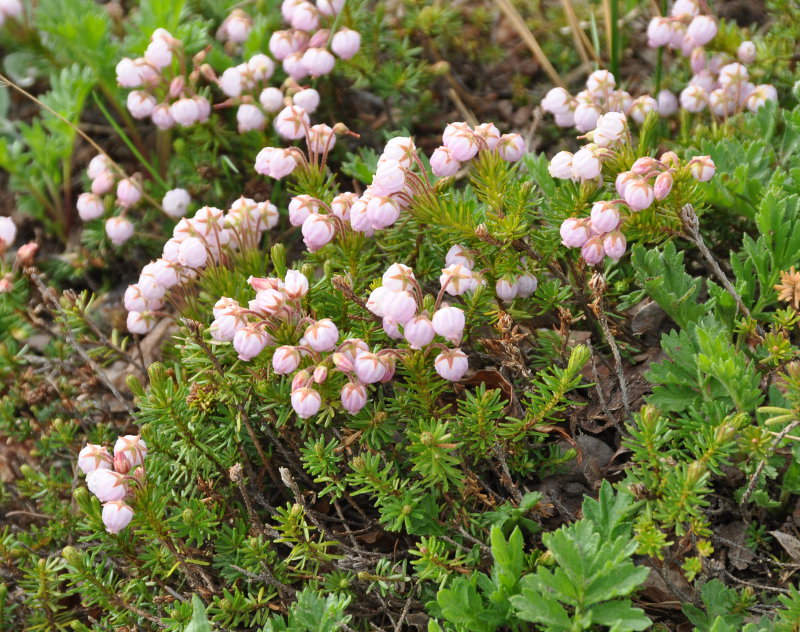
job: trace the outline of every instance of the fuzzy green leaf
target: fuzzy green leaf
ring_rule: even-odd
[[[659,249],[655,248],[649,250],[638,244],[633,247],[631,261],[634,267],[637,280],[658,305],[683,329],[700,318],[707,312],[708,305],[699,300],[701,281],[686,273],[683,262],[684,258],[683,252],[678,252],[673,242],[668,242]]]

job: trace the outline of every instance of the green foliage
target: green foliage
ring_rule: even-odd
[[[297,595],[297,600],[286,619],[278,616],[273,618],[265,624],[261,632],[334,632],[350,621],[351,617],[343,612],[351,599],[347,597],[338,597],[330,594],[326,597],[310,589],[306,589]]]
[[[752,592],[743,591],[740,593],[733,589],[727,587],[718,580],[714,579],[704,584],[700,590],[701,598],[706,610],[702,610],[691,604],[684,604],[683,611],[698,632],[708,632],[720,630],[734,630],[743,629],[742,625],[749,607],[753,602]]]
[[[800,486],[800,448],[795,435],[800,412],[800,318],[787,271],[800,262],[800,108],[796,107],[796,0],[770,0],[769,26],[752,34],[725,20],[709,50],[735,55],[739,40],[753,36],[759,51],[750,79],[778,85],[781,102],[719,120],[683,112],[677,122],[651,115],[603,162],[601,178],[583,182],[552,178],[547,157],[566,145],[549,122],[535,121],[537,149],[514,164],[483,150],[454,177],[435,179],[427,158],[454,103],[465,118],[493,111],[503,132],[526,131],[533,105],[547,89],[504,30],[529,28],[563,76],[580,58],[561,4],[549,3],[500,23],[492,3],[376,2],[349,0],[330,26],[358,29],[363,48],[352,60],[339,60],[330,76],[292,81],[279,66],[270,81],[288,91],[312,85],[322,97],[313,121],[348,126],[327,159],[300,165],[286,180],[253,177],[253,158],[263,146],[282,145],[269,116],[263,130],[238,133],[235,101],[222,96],[214,76],[268,49],[270,35],[285,26],[278,0],[237,4],[253,18],[253,30],[240,46],[214,36],[233,3],[163,0],[101,4],[88,0],[40,0],[1,31],[4,71],[53,111],[27,112],[21,93],[0,89],[0,165],[6,172],[22,240],[34,235],[42,248],[34,265],[14,260],[13,248],[0,253],[0,459],[13,478],[1,486],[0,630],[103,630],[361,632],[428,625],[430,632],[643,630],[663,611],[633,602],[651,567],[684,574],[684,615],[699,632],[797,630],[800,595],[794,587],[775,601],[755,590],[737,590],[712,577],[739,579],[727,562],[720,525],[740,519],[754,583],[778,584],[788,555],[775,531],[791,520]],[[276,204],[281,218],[269,235],[225,252],[167,294],[157,329],[145,336],[124,335],[120,295],[175,228],[157,207],[166,189],[188,188],[194,205],[227,208],[238,195]],[[317,252],[307,252],[284,215],[291,196],[312,195],[327,203],[347,189],[364,190],[373,180],[384,141],[400,134],[411,136],[420,150],[398,222],[372,235],[345,229]],[[683,161],[708,153],[718,169],[710,183],[699,183],[680,165],[668,197],[637,213],[624,211],[620,228],[632,246],[631,256],[593,266],[562,244],[558,229],[565,218],[586,216],[595,202],[615,195],[614,179],[638,158],[658,154],[673,149]],[[216,105],[205,124],[162,131],[130,117],[113,69],[120,58],[141,56],[156,28],[166,28],[183,42],[187,95],[199,91]],[[356,337],[394,363],[392,379],[368,387],[368,403],[353,415],[344,411],[340,391],[355,376],[332,358],[304,347],[300,361],[322,403],[319,414],[303,419],[292,409],[293,375],[278,375],[269,356],[277,344],[298,345],[309,320],[332,319],[342,340]],[[92,135],[126,172],[142,174],[146,200],[126,214],[137,222],[136,236],[122,248],[111,246],[101,218],[74,231],[74,199],[89,182],[76,176],[91,156],[76,127]],[[309,282],[309,293],[283,306],[292,317],[274,327],[268,350],[245,362],[232,345],[211,336],[213,306],[224,295],[246,307],[255,295],[247,277],[285,276],[298,269]],[[417,312],[431,316],[444,300],[464,310],[464,336],[413,350],[364,304],[394,261],[414,268]],[[145,465],[128,479],[133,520],[119,535],[106,531],[102,508],[74,463],[86,442],[112,446],[118,436],[137,433],[148,443]],[[445,254],[456,244],[474,259],[475,290],[457,295],[440,293]],[[433,363],[442,346],[458,345],[469,358],[470,371],[455,385],[439,377]],[[585,5],[578,15],[601,58],[607,45],[599,6]],[[496,282],[535,274],[535,293],[501,301]],[[690,241],[678,211],[690,202],[701,218],[700,233]],[[624,16],[642,16],[642,4],[632,0],[610,7]],[[690,75],[676,67],[662,78],[673,90]],[[613,43],[623,43],[628,18],[612,28]],[[634,95],[650,84],[616,77]],[[528,107],[513,117],[508,105]]]
[[[587,499],[584,503],[584,518],[570,525],[544,535],[542,541],[555,569],[551,571],[541,562],[535,572],[530,572],[523,552],[524,542],[520,528],[515,528],[507,540],[497,525],[491,530],[491,550],[494,562],[490,576],[482,573],[457,578],[437,593],[436,607],[441,621],[431,623],[428,630],[443,630],[490,632],[509,626],[516,628],[524,621],[538,623],[545,631],[590,629],[597,624],[611,630],[643,630],[652,624],[640,609],[632,607],[628,596],[647,578],[648,570],[634,565],[631,559],[637,545],[630,539],[631,527],[630,517],[635,509],[631,496],[623,493],[615,494],[607,482],[602,485],[599,500]]]
[[[196,594],[192,594],[192,619],[188,626],[187,625],[184,632],[211,632],[212,628],[207,618],[206,611],[204,604]]]
[[[702,284],[700,279],[694,278],[687,274],[683,263],[684,253],[677,250],[673,242],[669,242],[661,249],[657,248],[649,249],[637,244],[633,247],[631,260],[638,282],[658,304],[680,327],[685,328],[707,313],[708,306],[699,300]]]
[[[569,360],[565,369],[554,366],[540,374],[540,378],[533,383],[533,388],[526,393],[527,400],[526,405],[527,415],[521,419],[510,419],[499,427],[499,434],[503,439],[513,442],[523,439],[528,433],[536,431],[538,427],[555,419],[557,415],[573,403],[565,399],[566,394],[577,387],[582,380],[581,370],[589,358],[590,353],[587,347],[580,345],[571,350]]]

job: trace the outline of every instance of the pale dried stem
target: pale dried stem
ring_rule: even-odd
[[[523,41],[530,49],[535,57],[552,81],[558,86],[564,87],[565,85],[559,74],[552,65],[539,44],[535,36],[527,26],[524,20],[518,11],[513,5],[510,0],[495,0],[495,2],[511,23],[511,24]]]

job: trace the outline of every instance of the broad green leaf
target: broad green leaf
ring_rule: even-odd
[[[207,618],[205,607],[198,595],[193,594],[192,599],[192,619],[188,626],[185,628],[184,632],[211,632],[212,628]]]

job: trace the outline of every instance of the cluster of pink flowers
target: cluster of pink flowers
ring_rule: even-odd
[[[17,19],[22,13],[24,9],[20,0],[0,0],[0,26],[2,26],[8,18]]]
[[[138,177],[122,178],[118,177],[111,163],[106,155],[100,153],[90,161],[87,170],[87,174],[91,181],[91,191],[82,193],[78,198],[76,206],[80,217],[83,221],[89,221],[102,217],[111,203],[107,206],[106,199],[111,199],[111,193],[116,194],[112,202],[122,211],[119,215],[108,218],[105,226],[108,237],[116,245],[120,245],[129,239],[134,233],[134,226],[125,216],[128,209],[138,204],[142,197],[142,183]]]
[[[284,107],[297,106],[303,110],[306,118],[315,111],[321,98],[316,90],[299,86],[297,82],[309,76],[316,77],[330,73],[335,63],[335,56],[328,49],[328,45],[342,59],[351,59],[360,49],[360,33],[342,26],[331,38],[330,30],[318,28],[322,19],[335,17],[344,5],[343,0],[317,2],[316,6],[305,0],[285,0],[282,4],[282,16],[293,28],[274,32],[270,38],[269,49],[276,60],[281,61],[285,72],[290,78],[282,88],[267,85],[276,68],[273,59],[264,54],[257,54],[245,63],[226,69],[216,81],[228,100],[220,106],[238,106],[237,115],[239,132],[264,129],[269,116],[273,116]],[[284,138],[297,139],[305,133],[304,129],[296,136],[297,130],[285,133],[287,125],[279,120],[292,112],[285,110],[276,119],[276,128]],[[244,17],[233,12],[222,26],[230,37],[232,25],[239,34]]]
[[[453,296],[457,296],[472,291],[479,285],[485,285],[486,281],[481,273],[474,270],[474,260],[470,252],[463,246],[458,244],[451,247],[445,257],[445,268],[441,269],[440,281],[441,291]],[[531,296],[538,286],[538,280],[533,274],[526,270],[520,274],[505,276],[498,279],[495,284],[495,293],[503,302],[512,302],[516,297],[525,298]],[[523,270],[526,265],[526,261],[523,257],[522,264]]]
[[[233,299],[223,296],[213,308],[214,319],[210,328],[211,337],[220,342],[232,342],[240,360],[248,361],[257,356],[268,346],[275,346],[271,364],[277,376],[293,374],[291,401],[293,408],[301,418],[308,418],[318,413],[322,405],[322,395],[312,386],[322,384],[327,381],[329,368],[340,369],[347,362],[354,363],[356,355],[370,351],[365,342],[358,339],[348,339],[338,345],[340,334],[335,324],[328,318],[315,320],[305,316],[301,302],[309,288],[308,279],[298,270],[288,270],[283,280],[275,277],[247,279],[256,294],[246,308]],[[352,380],[341,389],[342,407],[353,415],[366,405],[367,393],[363,383]],[[279,329],[303,333],[297,344],[276,346],[274,337]],[[366,383],[371,383],[385,377],[389,366],[393,375],[393,362],[383,357],[372,370],[375,375],[381,367],[379,378]],[[311,359],[311,366],[297,371],[305,357]]]
[[[697,48],[702,48],[714,39],[718,30],[717,20],[712,16],[701,14],[701,4],[695,0],[677,0],[672,6],[670,16],[664,17],[658,16],[653,18],[648,25],[647,31],[648,45],[654,48],[666,46],[671,49],[680,51],[685,57],[690,57]]]
[[[337,134],[350,133],[341,122],[333,127],[323,124],[311,125],[307,107],[315,110],[319,103],[319,95],[316,90],[308,88],[295,93],[284,101],[289,102],[273,119],[273,125],[279,136],[288,140],[306,139],[307,154],[297,147],[265,147],[257,154],[255,162],[255,172],[272,178],[280,179],[290,174],[300,165],[311,163],[326,163],[328,153],[335,146]]]
[[[274,61],[265,54],[257,54],[246,62],[225,70],[217,81],[220,88],[228,98],[221,106],[228,107],[238,105],[237,114],[238,128],[240,132],[264,129],[267,123],[268,116],[272,116],[286,105],[298,105],[308,114],[314,113],[319,104],[320,98],[318,92],[311,88],[304,89],[294,84],[291,97],[287,99],[281,89],[267,85],[274,72]]]
[[[756,60],[756,46],[750,41],[743,41],[737,51],[738,63],[724,53],[708,54],[705,48],[717,34],[718,26],[715,17],[701,13],[701,3],[696,0],[676,0],[668,17],[657,16],[650,21],[647,31],[649,46],[654,47],[666,46],[679,51],[688,59],[694,75],[678,97],[668,90],[661,90],[655,97],[645,94],[635,99],[627,92],[615,89],[616,81],[612,74],[605,70],[598,70],[589,75],[585,89],[573,97],[563,88],[555,88],[549,91],[541,103],[543,110],[554,114],[556,124],[562,127],[575,127],[578,131],[585,132],[595,128],[599,117],[606,112],[620,112],[641,125],[649,112],[654,111],[665,118],[677,112],[680,107],[689,112],[699,112],[708,108],[714,116],[725,117],[746,108],[754,112],[767,102],[777,100],[777,91],[769,84],[755,85],[749,81],[749,74],[745,65]]]
[[[342,408],[352,415],[359,411],[367,404],[367,387],[372,384],[386,383],[394,377],[396,359],[410,350],[403,348],[372,349],[361,339],[347,338],[340,342],[341,334],[334,322],[327,318],[315,320],[304,313],[301,300],[309,290],[308,279],[299,271],[289,270],[283,280],[276,277],[247,279],[257,296],[245,307],[232,298],[222,297],[214,307],[210,335],[219,342],[232,342],[240,360],[249,361],[273,346],[272,367],[276,375],[292,375],[291,405],[302,419],[318,414],[323,402],[319,387],[328,380],[330,372],[346,375],[346,382],[339,390]],[[384,331],[391,339],[405,339],[412,351],[432,347],[440,351],[434,360],[435,371],[445,379],[458,382],[468,369],[468,358],[461,350],[433,340],[438,335],[455,346],[460,343],[465,324],[464,312],[458,307],[437,304],[432,316],[422,309],[423,296],[412,269],[402,264],[393,264],[382,276],[382,285],[371,292],[365,306],[373,313],[382,318]],[[276,339],[287,336],[287,331],[294,344],[277,345]]]
[[[257,247],[264,232],[278,223],[278,209],[269,202],[256,203],[253,199],[241,197],[225,213],[220,209],[206,206],[199,209],[192,218],[182,218],[175,226],[172,238],[165,243],[161,258],[149,263],[142,269],[138,282],[128,287],[124,297],[125,307],[128,311],[127,326],[131,333],[144,334],[150,331],[155,324],[158,310],[162,308],[167,292],[172,288],[195,278],[199,271],[211,262],[220,260],[225,248]]]
[[[586,82],[586,88],[573,97],[566,89],[559,87],[551,89],[542,100],[541,105],[544,110],[554,115],[556,124],[561,127],[573,127],[583,133],[595,128],[602,114],[614,112],[624,114],[639,124],[643,123],[648,113],[654,111],[664,117],[670,116],[678,110],[678,101],[674,94],[667,90],[662,90],[655,98],[649,95],[643,95],[635,99],[626,91],[616,89],[616,79],[608,70],[597,70],[590,74]]]
[[[297,82],[309,76],[319,76],[329,74],[335,65],[335,57],[328,49],[328,43],[333,52],[341,59],[350,59],[358,52],[361,42],[360,33],[342,26],[332,36],[329,29],[319,27],[326,19],[330,21],[341,11],[344,5],[344,0],[317,0],[316,4],[306,0],[284,0],[281,5],[282,17],[292,28],[274,32],[270,38],[269,49],[273,56],[282,63],[284,71]]]
[[[501,158],[510,162],[516,162],[524,155],[526,147],[523,138],[518,134],[514,133],[501,135],[496,126],[492,123],[479,124],[473,129],[465,122],[455,122],[447,125],[442,137],[443,144],[433,152],[430,161],[432,173],[438,177],[447,177],[455,175],[462,166],[462,163],[471,161],[481,150],[490,151],[496,151]]]
[[[131,488],[133,484],[140,484],[144,478],[144,461],[147,454],[147,448],[144,441],[137,435],[127,435],[118,438],[114,446],[112,458],[105,446],[88,443],[79,453],[78,466],[86,476],[87,486],[103,505],[102,520],[108,532],[117,534],[129,524],[134,514],[133,509],[123,501],[133,493]]]
[[[340,193],[329,204],[307,195],[295,196],[289,206],[290,223],[301,226],[305,244],[311,252],[317,250],[331,241],[337,233],[348,228],[371,236],[376,231],[393,225],[418,194],[430,192],[431,187],[413,139],[409,137],[395,137],[388,141],[379,159],[372,182],[360,196],[351,192]],[[346,130],[343,126],[311,125],[303,107],[292,105],[287,107],[275,118],[275,126],[282,137],[297,139],[305,137],[311,156],[307,157],[299,148],[263,148],[256,158],[255,169],[258,173],[279,179],[289,174],[298,166],[322,156],[323,160],[335,142],[336,134]],[[496,151],[504,160],[515,161],[525,152],[524,140],[517,134],[500,135],[492,123],[480,125],[474,130],[465,123],[449,124],[444,135],[445,145],[436,150],[430,160],[434,176],[452,176],[461,166],[461,162],[473,159],[479,150]]]
[[[468,368],[468,358],[459,347],[465,325],[465,314],[460,308],[446,304],[440,305],[442,291],[436,302],[432,316],[422,309],[423,294],[412,269],[402,264],[396,263],[390,266],[382,276],[382,285],[372,291],[366,303],[367,308],[377,316],[381,317],[385,333],[392,339],[405,339],[411,349],[422,349],[432,345],[442,350],[434,360],[434,368],[442,378],[452,381],[460,380]],[[436,334],[457,347],[450,348],[440,343],[433,343]]]
[[[121,210],[120,214],[106,219],[105,228],[109,239],[116,245],[120,245],[128,240],[134,233],[134,225],[126,216],[128,210],[138,204],[143,194],[143,187],[139,176],[121,178],[117,176],[107,156],[101,154],[94,157],[88,165],[87,174],[91,181],[91,190],[79,195],[76,205],[80,218],[87,222],[103,217],[111,206],[115,206]],[[169,190],[163,197],[162,208],[168,216],[175,218],[184,216],[188,210],[191,200],[190,194],[183,187]]]
[[[632,213],[641,211],[667,198],[672,189],[676,172],[686,170],[698,182],[707,182],[715,174],[715,165],[710,156],[695,156],[683,166],[676,154],[670,151],[662,154],[659,159],[647,156],[636,159],[629,170],[618,173],[615,180],[615,188],[618,198],[610,201],[600,200],[593,205],[590,216],[586,218],[567,218],[561,225],[560,232],[563,245],[572,248],[580,248],[582,256],[589,265],[595,265],[607,256],[616,262],[625,254],[627,242],[620,228],[623,221],[622,204]],[[574,153],[560,152],[551,159],[549,170],[554,178],[578,180],[600,179],[603,160],[614,158],[619,144],[631,142],[624,116],[618,113],[607,113],[598,119],[598,127],[587,135],[593,142]]]
[[[549,172],[554,178],[581,181],[593,180],[599,178],[602,172],[602,161],[614,155],[613,147],[621,143],[630,143],[630,134],[627,119],[624,114],[617,112],[609,112],[598,117],[595,128],[584,137],[593,141],[581,147],[577,152],[562,151],[555,154],[551,160],[548,168]]]
[[[342,231],[348,227],[355,231],[371,235],[377,230],[389,227],[397,221],[401,213],[411,202],[415,194],[431,186],[412,170],[416,167],[424,172],[413,140],[409,137],[395,137],[388,142],[378,162],[378,166],[371,185],[359,196],[354,193],[348,192],[337,195],[329,205],[309,196],[303,195],[294,197],[289,207],[290,221],[294,226],[301,226],[305,242],[310,251],[317,250],[332,240],[337,230]],[[301,152],[295,148],[284,150],[268,148],[259,153],[256,163],[256,172],[276,176],[275,171],[282,166],[283,156],[293,156],[301,161],[305,160]],[[309,147],[317,145],[314,128],[307,128],[306,136]],[[335,137],[333,128],[326,142],[331,146]],[[299,133],[303,133],[302,122],[298,125]]]
[[[137,88],[128,94],[127,106],[133,117],[139,119],[150,118],[159,129],[168,129],[177,124],[185,127],[207,120],[211,113],[211,105],[207,98],[197,93],[196,86],[200,73],[197,69],[186,78],[185,73],[186,62],[182,42],[160,27],[153,34],[143,57],[135,59],[123,58],[116,66],[117,82],[123,88]]]
[[[598,201],[593,205],[590,217],[581,219],[569,218],[562,223],[560,230],[563,244],[569,248],[581,248],[581,254],[587,264],[594,265],[600,262],[607,256],[614,261],[618,260],[624,255],[627,244],[625,237],[619,229],[622,221],[619,206],[619,201]]]
[[[773,85],[767,84],[756,85],[749,81],[749,72],[746,66],[736,61],[730,62],[724,54],[717,54],[707,60],[705,54],[693,54],[691,63],[695,74],[680,95],[681,106],[689,112],[696,113],[708,109],[715,117],[723,118],[744,110],[757,111],[769,101],[777,101],[777,92]],[[699,47],[696,51],[704,52]]]
[[[777,100],[777,91],[770,84],[755,85],[749,81],[749,73],[744,65],[754,62],[756,58],[755,45],[749,41],[742,42],[737,51],[738,62],[732,59],[725,53],[708,54],[705,48],[715,37],[718,29],[716,18],[701,13],[701,4],[695,0],[676,0],[669,16],[653,18],[648,26],[648,44],[652,47],[666,46],[679,51],[689,59],[693,76],[680,95],[680,104],[685,110],[695,113],[708,109],[714,116],[722,118],[746,108],[754,112],[767,102]]]

